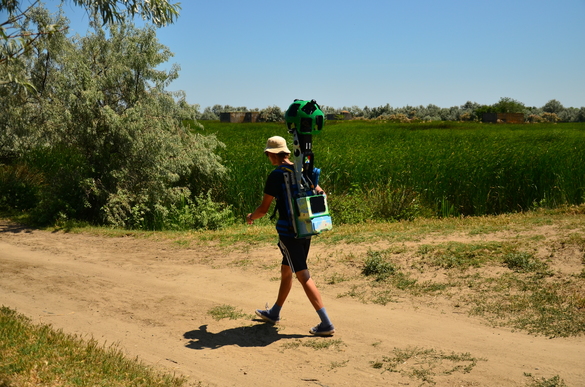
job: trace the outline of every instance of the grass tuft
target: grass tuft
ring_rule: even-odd
[[[222,305],[211,308],[207,313],[212,316],[213,319],[217,321],[228,318],[232,320],[243,318],[251,318],[252,316],[241,311],[232,306],[228,305]]]
[[[340,351],[347,345],[340,339],[335,339],[323,337],[324,338],[319,338],[304,340],[297,339],[293,341],[283,344],[282,347],[284,349],[295,349],[300,347],[304,347],[311,348],[315,350],[319,350],[334,349]]]
[[[450,375],[456,372],[465,373],[470,373],[477,365],[479,361],[487,361],[486,359],[473,357],[470,353],[447,353],[433,349],[427,349],[410,346],[404,349],[394,348],[392,356],[384,356],[382,360],[370,361],[371,366],[376,369],[383,369],[389,372],[395,372],[413,379],[418,379],[424,385],[436,385],[436,376]]]
[[[362,272],[365,276],[373,276],[378,281],[383,281],[396,272],[396,267],[392,263],[385,260],[385,255],[383,252],[375,251],[368,251],[367,255]]]
[[[478,268],[484,266],[490,262],[495,260],[505,252],[510,249],[510,246],[499,242],[471,243],[451,242],[435,245],[422,245],[418,252],[426,262],[432,265],[446,269],[455,269],[465,270],[471,268]]]
[[[530,376],[531,378],[527,385],[529,387],[567,387],[567,386],[563,379],[561,378],[557,375],[554,376],[554,377],[547,379],[543,377],[539,379]]]
[[[510,253],[505,256],[503,261],[507,266],[508,268],[517,272],[521,272],[525,273],[530,272],[545,272],[548,267],[547,264],[535,258],[534,255],[526,252],[517,252],[513,253]]]

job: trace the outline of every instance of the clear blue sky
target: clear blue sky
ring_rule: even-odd
[[[514,98],[528,106],[542,106],[551,99],[557,99],[566,107],[585,107],[585,0],[544,1],[540,0],[441,1],[431,0],[335,0],[292,1],[262,0],[250,1],[215,0],[211,1],[181,1],[181,15],[175,24],[159,29],[157,38],[176,55],[170,61],[181,66],[180,76],[168,90],[185,90],[189,104],[201,104],[201,109],[215,104],[261,108],[275,105],[285,109],[294,99],[316,99],[320,104],[338,108],[352,105],[373,107],[388,104],[395,107],[433,104],[443,107],[457,106],[469,101],[485,104],[494,104],[502,97]],[[69,4],[65,6],[75,31],[83,35],[87,15]],[[54,7],[58,0],[45,0],[48,7]]]

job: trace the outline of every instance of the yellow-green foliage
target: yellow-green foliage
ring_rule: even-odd
[[[1,386],[28,385],[31,381],[34,385],[103,386],[121,387],[132,386],[143,386],[178,387],[184,385],[184,379],[159,373],[135,360],[127,359],[119,348],[115,346],[106,347],[98,344],[95,340],[84,341],[77,337],[68,335],[52,329],[49,325],[34,325],[28,319],[5,307],[0,307],[0,382]]]

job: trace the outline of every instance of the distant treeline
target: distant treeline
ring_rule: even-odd
[[[361,108],[357,106],[335,108],[328,106],[322,106],[323,113],[342,116],[346,111],[355,119],[377,119],[398,122],[443,121],[482,121],[483,113],[524,113],[525,121],[530,123],[547,122],[585,122],[585,107],[564,107],[562,103],[554,99],[550,100],[543,107],[529,107],[520,102],[513,99],[504,97],[492,105],[484,105],[469,101],[462,105],[444,108],[432,104],[415,106],[393,107],[388,104],[377,107],[366,107]],[[216,104],[212,107],[207,107],[200,113],[199,108],[195,105],[199,113],[197,119],[202,120],[218,120],[221,112],[241,112],[256,111],[260,112],[260,121],[269,122],[276,122],[284,120],[284,113],[279,106],[268,107],[264,109],[240,107]]]

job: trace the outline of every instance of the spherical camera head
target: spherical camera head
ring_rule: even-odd
[[[285,113],[285,119],[289,132],[293,133],[294,131],[304,135],[320,133],[319,132],[323,129],[325,118],[324,114],[315,100],[295,100],[289,107]]]

